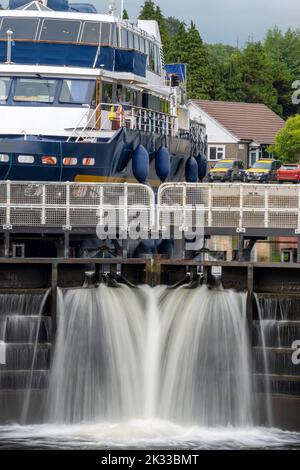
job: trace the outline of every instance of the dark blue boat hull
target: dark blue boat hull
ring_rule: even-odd
[[[185,175],[185,164],[190,155],[191,145],[189,140],[176,138],[163,138],[158,135],[148,134],[126,129],[120,129],[112,139],[93,142],[68,142],[62,139],[58,140],[44,137],[28,136],[26,140],[22,137],[6,136],[0,139],[0,154],[9,155],[9,162],[0,162],[0,180],[27,181],[58,181],[115,182],[136,181],[132,169],[132,156],[135,149],[141,144],[146,148],[149,154],[150,167],[148,181],[150,185],[157,186],[160,182],[155,170],[155,153],[162,144],[168,148],[171,158],[170,172],[166,181],[184,181]],[[20,163],[18,159],[19,155],[29,155],[34,157],[34,163]],[[63,158],[77,158],[77,165],[63,165]],[[46,156],[56,158],[56,164],[43,164],[41,159]],[[85,158],[94,158],[96,163],[92,166],[82,164]]]

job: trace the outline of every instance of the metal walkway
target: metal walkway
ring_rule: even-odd
[[[132,224],[139,223],[145,232],[160,234],[168,228],[175,227],[184,232],[192,226],[202,225],[206,234],[247,234],[272,236],[298,236],[300,232],[300,186],[292,185],[215,184],[166,183],[161,185],[156,196],[150,187],[140,184],[66,183],[0,182],[0,231],[25,232],[70,231],[94,232],[97,225],[114,224],[119,232],[128,232]]]

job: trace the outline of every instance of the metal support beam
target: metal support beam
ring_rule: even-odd
[[[58,266],[57,262],[52,264],[51,273],[51,326],[51,342],[53,346],[55,338],[57,327],[57,298],[58,276]]]
[[[248,265],[247,272],[247,307],[246,305],[247,313],[247,318],[248,328],[249,334],[250,344],[252,344],[252,340],[253,318],[253,313],[254,291],[254,270],[253,265]]]
[[[185,259],[185,239],[183,235],[181,239],[175,239],[174,241],[174,245],[173,258],[176,259]]]
[[[7,229],[4,233],[4,256],[5,258],[9,258],[10,254],[10,233]]]
[[[210,282],[212,270],[212,266],[203,265],[205,266],[203,266],[203,270],[204,280],[205,284],[209,284]]]
[[[69,258],[70,251],[69,238],[70,240],[69,232],[70,231],[65,231],[64,236],[64,258]]]
[[[122,257],[123,259],[127,259],[128,255],[128,238],[125,238],[122,242]]]
[[[239,233],[238,240],[238,261],[243,261],[244,259],[244,236],[240,234]]]

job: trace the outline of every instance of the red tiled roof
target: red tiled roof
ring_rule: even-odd
[[[279,116],[269,109],[266,105],[257,103],[257,104],[237,102],[209,101],[207,100],[192,100],[192,102],[198,106],[217,121],[231,133],[240,140],[256,141],[259,144],[273,144],[275,141],[275,137],[278,131],[284,127],[285,122]]]

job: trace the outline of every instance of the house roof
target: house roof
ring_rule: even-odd
[[[253,141],[259,144],[271,144],[275,143],[275,138],[278,131],[284,127],[285,122],[279,116],[269,109],[266,105],[257,103],[227,102],[219,101],[197,100],[190,100],[217,121],[232,134],[240,140]]]

